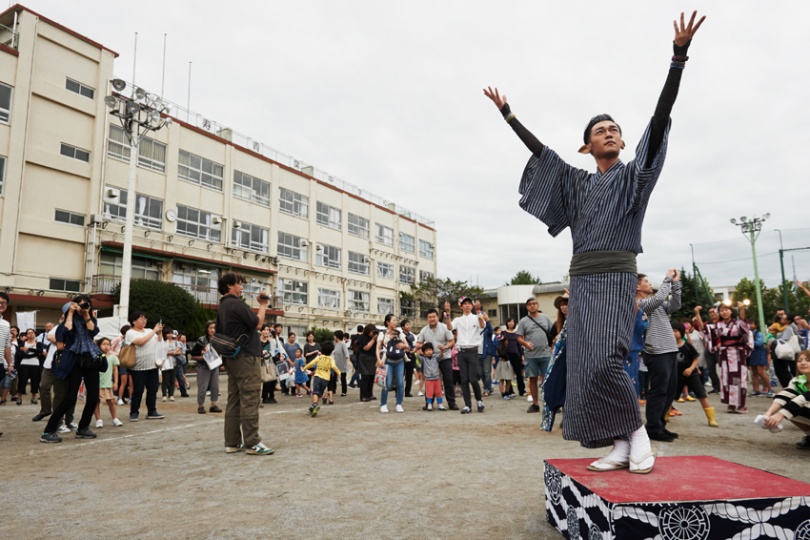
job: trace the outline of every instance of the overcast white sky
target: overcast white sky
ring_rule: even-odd
[[[524,124],[572,165],[593,169],[593,159],[576,153],[584,126],[592,115],[608,111],[621,124],[628,146],[623,160],[631,159],[639,136],[652,114],[669,66],[674,19],[681,10],[697,9],[709,17],[694,40],[675,107],[667,162],[647,213],[639,271],[662,276],[669,266],[691,268],[690,243],[702,272],[714,286],[735,284],[742,276],[754,277],[749,245],[728,218],[771,213],[757,244],[761,275],[771,287],[779,282],[779,228],[786,248],[810,247],[807,195],[807,128],[809,124],[806,23],[810,18],[810,2],[710,1],[543,2],[513,1],[274,1],[142,0],[136,4],[95,0],[27,0],[24,5],[117,51],[116,75],[132,80],[134,32],[138,32],[137,83],[156,93],[161,85],[163,34],[169,34],[165,98],[181,104],[187,103],[188,63],[192,62],[191,110],[437,221],[439,275],[468,280],[487,288],[501,285],[522,268],[551,282],[565,275],[572,250],[569,231],[551,239],[543,224],[519,209],[517,186],[529,154],[481,91],[485,85],[499,86]],[[810,250],[786,254],[786,275],[810,279]]]

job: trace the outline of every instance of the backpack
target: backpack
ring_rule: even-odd
[[[403,341],[398,337],[392,337],[388,342],[385,348],[386,358],[389,362],[398,361],[405,357],[405,349],[398,348],[398,345]]]

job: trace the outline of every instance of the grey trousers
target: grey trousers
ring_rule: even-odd
[[[228,375],[228,397],[225,413],[224,434],[226,447],[237,447],[244,442],[246,448],[253,447],[262,441],[259,432],[259,407],[261,399],[261,356],[244,356],[240,355],[236,358],[228,359],[225,364]]]
[[[51,414],[53,410],[52,392],[54,384],[55,377],[51,369],[44,368],[42,371],[39,390],[40,394],[40,415],[46,416]]]
[[[217,402],[219,393],[219,368],[213,371],[209,369],[206,363],[202,360],[197,362],[197,402],[199,407],[205,404],[206,393],[210,388],[211,394],[211,402]]]

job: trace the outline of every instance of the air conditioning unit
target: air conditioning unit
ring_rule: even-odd
[[[307,240],[301,240],[300,245],[300,247],[307,247],[309,244]]]
[[[93,225],[101,224],[103,221],[103,215],[101,214],[92,214],[90,220],[90,224]]]
[[[317,245],[316,247],[316,251],[321,252],[323,251],[323,246],[321,245]]]
[[[233,228],[236,229],[241,229],[242,227],[242,222],[237,220],[233,222]]]
[[[120,201],[120,197],[121,193],[119,189],[109,187],[104,190],[104,202],[111,203],[117,203]]]
[[[367,264],[371,261],[370,260],[368,256],[364,256],[363,258],[363,262]]]
[[[212,219],[212,224],[215,225],[221,225],[223,220],[224,219],[220,216],[213,216]]]

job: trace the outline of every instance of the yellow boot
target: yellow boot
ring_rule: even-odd
[[[720,427],[715,418],[715,410],[712,406],[707,408],[704,408],[704,412],[708,420],[708,425],[712,427]]]

